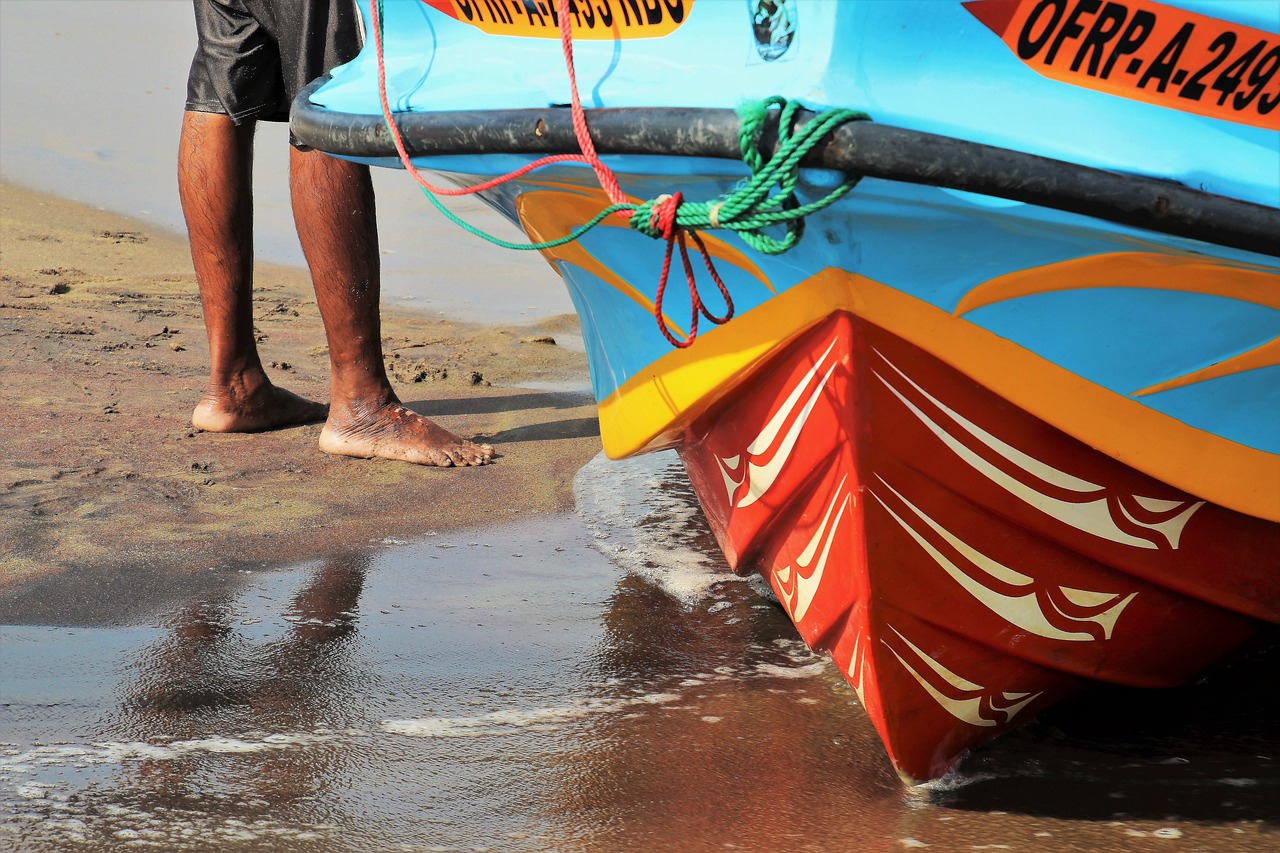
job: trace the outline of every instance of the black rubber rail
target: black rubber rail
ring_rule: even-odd
[[[864,121],[844,123],[805,156],[801,164],[889,180],[967,191],[1094,217],[1101,220],[1273,256],[1280,256],[1280,209],[1195,190],[1173,182],[1113,172],[981,144]],[[569,107],[537,109],[402,113],[395,116],[409,154],[414,157],[471,154],[548,154],[579,153]],[[729,109],[665,108],[595,108],[587,116],[598,154],[655,154],[740,160],[738,115]],[[310,96],[328,78],[321,78],[304,89],[294,101],[290,126],[298,142],[333,155],[366,158],[396,157],[395,147],[381,115],[340,114],[312,104]],[[761,148],[771,153],[778,137],[776,122],[766,127]],[[799,122],[810,120],[815,113],[804,112]]]

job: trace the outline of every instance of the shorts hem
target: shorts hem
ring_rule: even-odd
[[[234,111],[227,110],[225,106],[219,102],[189,102],[185,106],[186,111],[225,115],[229,117],[235,125],[239,125],[250,120],[277,121],[282,122],[288,120],[287,116],[283,115],[275,105],[266,105]]]

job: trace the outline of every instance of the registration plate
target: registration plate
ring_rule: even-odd
[[[571,29],[574,39],[629,39],[662,37],[674,31],[686,20],[695,0],[570,0]],[[494,35],[545,38],[560,38],[557,0],[422,0],[429,5],[459,21],[476,27],[486,33]]]
[[[971,14],[992,30],[1023,63],[1042,75],[1066,83],[1169,108],[1253,126],[1280,130],[1280,35],[1145,0],[972,0],[963,4]]]

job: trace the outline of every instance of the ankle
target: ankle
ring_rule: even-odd
[[[239,403],[253,399],[271,391],[273,385],[262,368],[258,366],[240,371],[211,373],[204,394],[204,400],[218,400],[234,406]]]
[[[337,383],[331,383],[330,422],[341,423],[359,423],[374,418],[380,413],[392,408],[402,406],[401,401],[389,385],[378,385],[356,391],[340,388]]]

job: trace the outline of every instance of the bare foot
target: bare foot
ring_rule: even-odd
[[[332,411],[320,435],[319,445],[322,450],[332,454],[366,458],[378,457],[430,466],[449,467],[479,466],[493,462],[494,449],[489,445],[477,444],[463,439],[396,402],[391,402],[369,413],[350,412],[340,413]]]
[[[219,386],[211,386],[197,405],[192,416],[192,424],[199,429],[211,432],[254,432],[321,421],[327,417],[328,407],[267,383],[249,391]]]

